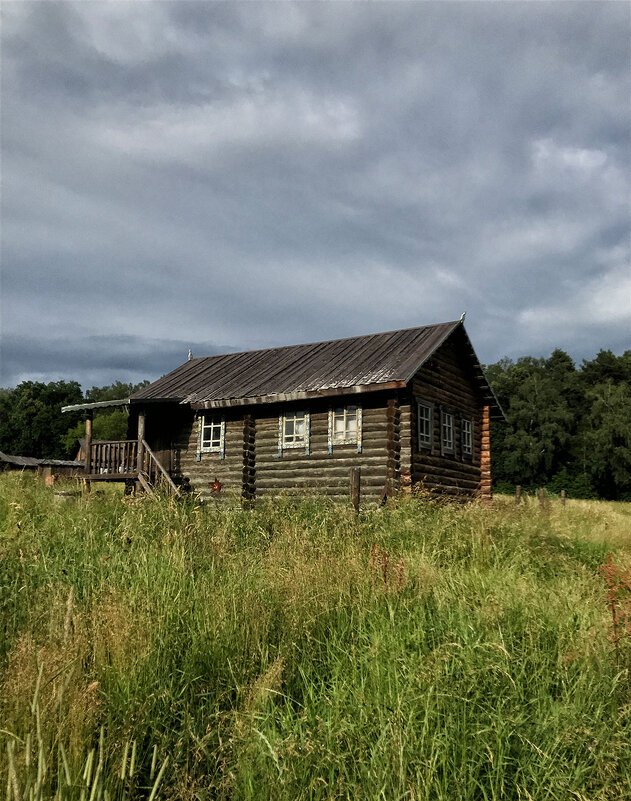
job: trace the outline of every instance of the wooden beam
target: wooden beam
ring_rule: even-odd
[[[379,384],[357,385],[350,387],[311,391],[299,391],[269,395],[225,399],[197,400],[192,395],[179,402],[189,404],[193,410],[201,410],[206,409],[256,405],[266,403],[274,403],[289,402],[298,400],[325,399],[331,397],[350,396],[372,392],[406,388],[406,383],[402,381],[392,381]]]
[[[84,471],[86,478],[85,487],[88,492],[90,491],[90,482],[87,476],[89,476],[91,472],[91,457],[92,441],[93,419],[93,415],[91,411],[88,411],[86,415],[85,453]]]
[[[140,409],[138,415],[138,434],[137,457],[137,471],[140,475],[143,469],[144,455],[145,421],[145,409]]]
[[[360,508],[361,471],[361,467],[350,467],[350,493],[351,503],[356,512],[359,512]]]

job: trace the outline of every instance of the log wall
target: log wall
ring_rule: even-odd
[[[247,489],[251,484],[249,472],[244,476],[245,436],[246,423],[243,413],[231,413],[229,409],[221,413],[225,415],[225,430],[224,459],[219,452],[203,452],[198,456],[198,443],[199,419],[191,410],[180,427],[172,444],[173,456],[173,477],[177,484],[186,478],[190,481],[191,488],[203,498],[217,497],[217,493],[213,491],[213,484],[220,482],[221,486],[219,497],[226,494],[240,496],[244,494],[244,485]],[[247,424],[247,444],[250,445],[250,420]]]
[[[221,494],[241,495],[246,501],[271,495],[312,493],[347,502],[350,496],[350,467],[361,467],[361,500],[380,500],[388,479],[391,492],[397,490],[399,482],[399,416],[397,402],[380,393],[362,396],[362,450],[358,453],[356,444],[334,445],[332,454],[328,453],[328,402],[317,401],[289,406],[274,406],[227,409],[222,411],[226,421],[224,459],[217,453],[202,453],[199,462],[197,458],[199,422],[194,412],[182,408],[175,429],[171,425],[172,437],[171,471],[176,484],[187,478],[193,490],[204,498],[217,497],[212,491],[212,482],[221,481]],[[279,453],[279,414],[284,410],[310,411],[309,454],[304,448],[286,449]],[[347,403],[356,404],[359,399],[349,398]]]
[[[296,410],[310,411],[310,451],[307,455],[304,449],[287,449],[279,456],[279,408],[274,416],[256,417],[256,467],[255,490],[257,498],[280,493],[293,494],[307,491],[345,501],[349,500],[351,467],[361,467],[361,500],[379,500],[386,482],[388,463],[388,421],[387,398],[362,396],[362,450],[359,454],[355,444],[333,446],[333,452],[328,454],[328,403],[312,402],[295,405]],[[356,403],[361,399],[349,397],[347,403]]]
[[[420,369],[411,382],[409,394],[403,394],[401,401],[404,429],[402,433],[402,441],[410,440],[410,470],[412,483],[431,491],[450,496],[469,497],[480,495],[481,489],[481,455],[483,436],[483,406],[477,383],[463,349],[459,348],[452,338],[438,349],[431,359]],[[433,404],[433,441],[431,449],[419,448],[416,398]],[[441,454],[441,412],[443,408],[454,415],[454,454]],[[462,417],[467,417],[473,421],[473,453],[470,457],[462,453]]]

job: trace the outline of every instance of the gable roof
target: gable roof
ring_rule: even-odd
[[[131,403],[137,404],[143,401],[174,401],[198,408],[210,408],[324,397],[404,387],[428,358],[458,329],[462,329],[481,390],[493,408],[499,409],[460,320],[382,333],[307,344],[219,355],[192,359],[131,396]]]

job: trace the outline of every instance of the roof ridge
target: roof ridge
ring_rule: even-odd
[[[336,342],[341,342],[378,336],[383,336],[417,330],[432,328],[454,324],[460,322],[460,320],[453,320],[425,325],[408,327],[400,329],[394,329],[387,331],[382,331],[371,333],[311,342],[307,342],[278,346],[237,351],[228,351],[224,353],[219,353],[207,356],[196,357],[183,363],[198,362],[223,356],[236,356],[244,354],[252,354],[273,351],[279,351],[302,347],[314,347],[318,345],[324,345]]]

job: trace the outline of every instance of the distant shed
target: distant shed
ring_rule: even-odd
[[[21,471],[28,470],[37,471],[41,473],[45,470],[50,474],[57,477],[62,476],[79,476],[83,470],[84,464],[82,461],[68,460],[44,459],[17,455],[11,455],[0,452],[0,472],[11,471]]]

